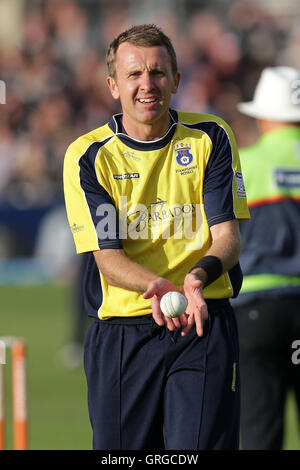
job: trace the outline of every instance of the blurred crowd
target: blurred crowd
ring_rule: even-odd
[[[27,1],[18,0],[20,7],[11,28],[12,34],[11,41],[0,41],[0,79],[6,84],[6,103],[0,105],[0,204],[6,201],[17,205],[38,206],[62,200],[62,164],[66,147],[80,135],[105,123],[111,114],[119,111],[119,105],[111,97],[105,82],[106,74],[105,54],[108,44],[119,32],[133,24],[132,11],[129,0],[120,2],[64,0]],[[241,116],[236,109],[237,102],[250,99],[261,69],[268,65],[283,64],[300,67],[300,38],[299,17],[285,5],[285,14],[278,10],[271,11],[258,2],[248,1],[236,1],[226,2],[226,11],[218,9],[219,3],[181,0],[180,5],[185,5],[184,16],[177,13],[175,0],[175,8],[155,12],[151,18],[141,18],[141,22],[152,22],[160,25],[170,37],[177,51],[179,67],[182,73],[182,84],[171,106],[182,110],[215,113],[221,116],[232,126],[240,147],[251,144],[256,137],[256,130],[251,119]],[[4,19],[2,10],[2,22],[11,22],[12,18]]]

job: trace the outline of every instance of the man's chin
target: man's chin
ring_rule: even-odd
[[[150,125],[155,123],[160,120],[163,120],[168,114],[168,108],[167,110],[157,109],[153,109],[151,110],[149,109],[144,111],[137,114],[139,114],[139,120],[141,123]]]

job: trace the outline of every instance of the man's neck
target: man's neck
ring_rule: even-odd
[[[122,121],[122,125],[123,129],[127,135],[137,140],[144,141],[154,141],[159,139],[165,135],[170,127],[170,117],[168,113],[165,119],[157,122],[152,123],[148,124],[140,123],[135,124],[130,123],[123,115]]]
[[[289,122],[270,121],[261,119],[257,119],[257,122],[258,128],[262,136],[263,135],[269,133],[269,132],[283,128],[296,126],[300,124]]]

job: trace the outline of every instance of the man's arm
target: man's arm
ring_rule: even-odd
[[[210,229],[212,240],[212,245],[206,253],[205,256],[215,256],[219,258],[222,264],[223,269],[223,273],[227,272],[238,263],[241,247],[241,239],[238,220],[235,219],[214,225]],[[196,268],[191,271],[194,274],[205,284],[207,278],[207,274],[203,268]]]
[[[144,293],[143,297],[151,300],[153,317],[157,324],[161,326],[166,324],[169,329],[173,331],[181,325],[186,326],[186,319],[183,314],[180,319],[176,318],[172,319],[165,316],[161,313],[160,306],[160,300],[163,295],[169,291],[179,291],[177,287],[169,281],[161,277],[137,263],[128,258],[123,249],[103,249],[105,250],[94,251],[94,256],[99,269],[108,284],[129,290]]]
[[[228,272],[233,267],[237,264],[241,248],[241,240],[238,220],[235,219],[214,225],[210,229],[212,240],[212,245],[204,256],[213,256],[218,258],[222,265],[222,273]],[[188,306],[186,312],[188,319],[187,325],[182,332],[182,335],[186,335],[194,323],[196,323],[196,331],[199,336],[203,335],[202,321],[208,317],[207,306],[203,296],[203,292],[208,276],[206,271],[202,267],[197,267],[185,276],[183,292],[188,301]]]
[[[128,258],[123,249],[106,249],[93,252],[98,267],[108,284],[137,292],[144,292],[143,296],[146,300],[151,298],[153,317],[157,324],[162,326],[164,323],[172,331],[181,326],[185,327],[182,332],[182,335],[186,335],[196,321],[196,329],[199,336],[203,335],[202,320],[207,318],[207,307],[202,293],[207,277],[207,273],[201,268],[196,268],[185,276],[183,292],[188,301],[188,305],[186,313],[177,318],[172,319],[165,316],[161,313],[160,306],[160,299],[167,291],[179,291],[177,287],[169,281],[161,277]],[[223,267],[223,272],[226,272],[238,262],[241,244],[238,220],[232,220],[211,226],[212,244],[205,256],[215,256],[219,258]]]
[[[94,256],[98,267],[108,284],[137,292],[144,292],[150,283],[159,279],[159,276],[145,268],[141,265],[133,261],[127,257],[123,249],[102,249],[104,250],[95,251]]]

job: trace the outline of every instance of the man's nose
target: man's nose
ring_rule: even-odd
[[[154,86],[153,77],[150,73],[146,71],[142,76],[141,85],[141,89],[144,91],[148,91],[152,90]]]

